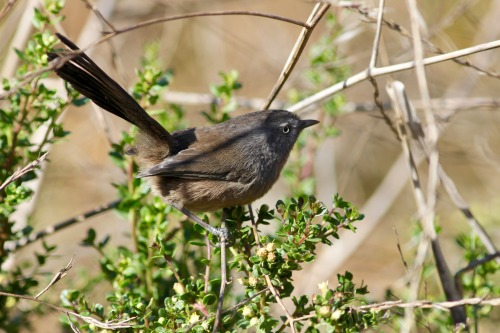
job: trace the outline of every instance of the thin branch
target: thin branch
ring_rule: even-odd
[[[58,282],[67,275],[67,273],[72,267],[75,255],[73,255],[68,264],[58,272],[46,287],[38,293],[35,297],[35,299],[37,299],[42,295],[50,288]]]
[[[371,71],[367,69],[358,73],[343,81],[337,83],[289,107],[288,110],[292,112],[297,112],[317,104],[332,96],[337,93],[366,80],[371,76],[376,77],[410,69],[415,67],[415,61],[410,61],[399,64],[376,68],[372,69]],[[446,61],[484,51],[494,49],[500,47],[500,40],[485,43],[439,55],[434,56],[423,59],[423,65],[426,66]]]
[[[204,292],[205,294],[208,293],[209,289],[210,271],[210,265],[212,257],[211,252],[211,247],[210,240],[207,233],[206,235],[205,233],[205,241],[207,248],[207,261],[208,261],[205,268],[205,279]]]
[[[397,242],[397,247],[399,254],[404,266],[407,273],[408,273],[408,265],[404,257],[402,250],[400,241],[398,232],[397,231],[396,227],[393,227],[393,231],[394,230]]]
[[[385,4],[385,0],[380,0],[379,2],[378,15],[377,17],[376,32],[373,43],[372,53],[371,58],[369,64],[369,68],[375,68],[378,56],[378,53],[381,36],[381,31],[383,19],[383,15]]]
[[[81,332],[74,324],[71,318],[67,312],[66,315],[67,319],[68,317],[68,321],[72,330],[73,330],[73,332],[77,333],[81,333]]]
[[[225,290],[227,283],[227,272],[226,253],[227,237],[223,234],[219,238],[220,242],[221,262],[221,283],[217,308],[216,315],[212,332],[214,333],[218,332],[219,326],[221,322],[222,317],[224,296],[225,296]],[[226,215],[224,211],[222,213],[221,229],[226,229]]]
[[[272,283],[271,279],[270,279],[269,275],[264,275],[265,277],[266,282],[271,292],[275,298],[278,304],[282,309],[283,310],[288,321],[292,332],[296,333],[296,329],[294,323],[294,319],[292,315],[291,315],[282,301],[278,292]]]
[[[9,252],[13,252],[17,250],[46,236],[51,235],[61,230],[73,225],[77,223],[83,222],[94,216],[110,210],[115,208],[121,203],[121,199],[113,201],[86,212],[82,214],[48,227],[38,232],[21,239],[17,241],[12,245],[6,243],[5,250]]]
[[[222,312],[223,315],[231,312],[236,310],[241,307],[241,306],[246,304],[252,300],[260,295],[269,291],[269,287],[264,289],[247,298],[243,300],[231,307],[223,311]],[[186,333],[191,332],[192,328],[202,322],[210,318],[215,316],[215,314],[210,314],[210,315],[203,318],[189,325],[185,330]]]
[[[462,274],[466,272],[474,269],[478,266],[500,257],[500,252],[495,252],[497,253],[489,254],[487,255],[482,258],[475,260],[470,263],[465,267],[457,271],[455,275],[455,280],[457,280]]]
[[[7,14],[17,1],[18,0],[9,0],[3,7],[1,11],[0,12],[0,22],[1,22],[6,14]]]
[[[265,13],[248,11],[215,11],[211,12],[199,12],[176,15],[159,18],[150,19],[121,29],[117,29],[111,32],[104,32],[113,36],[124,33],[129,31],[134,30],[152,25],[176,20],[185,19],[196,17],[219,16],[253,16],[267,18],[277,20],[303,27],[307,27],[307,23],[282,16]]]
[[[428,152],[430,148],[426,144],[423,131],[415,129],[417,116],[405,94],[404,86],[401,82],[396,81],[386,89],[394,105],[403,150],[409,161],[415,197],[420,217],[423,222],[423,226],[424,232],[423,239],[419,245],[416,258],[410,276],[410,293],[409,300],[417,299],[420,280],[421,272],[427,253],[429,243],[431,244],[436,265],[442,286],[449,301],[454,301],[460,299],[461,295],[455,284],[447,265],[438,240],[435,236],[426,229],[431,228],[435,235],[433,220],[429,225],[425,225],[426,221],[424,221],[428,207],[420,183],[416,166],[410,146],[409,137],[411,136],[406,134],[406,122],[410,129],[414,130],[414,138],[420,137],[422,142],[426,145],[424,152]],[[452,309],[452,316],[455,323],[465,323],[465,308]],[[414,312],[407,309],[405,312],[405,320],[404,331],[409,332],[413,324]],[[428,159],[430,155],[426,155]]]
[[[108,27],[114,32],[116,31],[115,27],[111,24],[99,10],[97,6],[96,6],[88,0],[82,0],[85,4],[88,9],[92,10],[97,17],[104,25]]]
[[[278,292],[272,283],[271,279],[270,279],[269,275],[264,275],[267,285],[269,289],[275,298],[278,304],[283,310],[288,321],[292,332],[296,333],[296,329],[294,323],[294,318],[289,312],[286,307],[283,303]],[[254,214],[253,214],[251,205],[248,205],[249,210],[250,214],[250,219],[252,224],[252,228],[257,247],[260,248],[261,246],[260,240],[257,228],[257,224],[255,220]]]
[[[115,330],[119,329],[130,328],[134,326],[133,324],[129,324],[129,322],[136,319],[135,317],[120,321],[116,321],[102,322],[92,317],[88,316],[84,316],[77,313],[47,302],[41,300],[31,296],[25,295],[16,294],[0,291],[0,296],[10,297],[27,300],[39,303],[61,313],[70,315],[80,319],[88,323],[88,324],[92,324],[99,328]]]
[[[457,59],[450,59],[454,62],[460,65],[471,68],[479,72],[488,76],[496,79],[500,78],[500,73],[485,70],[479,67],[467,60]],[[403,36],[411,40],[413,39],[412,35],[401,25],[392,21],[387,20],[383,19],[383,24],[392,30],[398,32]],[[369,23],[378,23],[377,19],[371,16],[369,11],[367,9],[360,6],[354,6],[350,8],[355,8],[359,14],[363,15]],[[443,54],[446,52],[428,40],[422,38],[421,41],[431,52],[438,54]]]
[[[177,104],[188,105],[210,105],[214,104],[216,105],[220,104],[220,100],[211,94],[187,92],[173,91],[169,90],[162,93],[162,98],[165,102]],[[246,108],[254,110],[259,110],[266,101],[264,98],[252,98],[240,96],[233,96],[239,108]],[[283,109],[285,107],[285,103],[282,101],[278,101],[274,100],[270,107],[275,108]]]
[[[373,43],[372,53],[369,64],[368,71],[370,72],[377,67],[376,66],[378,55],[379,48],[380,44],[384,8],[385,4],[385,0],[380,0],[379,4],[378,15],[377,19],[376,32]],[[393,125],[392,121],[386,112],[382,102],[380,98],[379,88],[377,82],[374,77],[370,75],[368,79],[372,86],[374,91],[374,100],[377,107],[381,113],[386,123],[393,133],[397,136],[397,132]]]
[[[48,154],[48,152],[47,152],[21,169],[16,171],[6,180],[0,185],[0,192],[7,186],[14,181],[18,179],[34,169],[45,160]]]
[[[389,309],[394,308],[434,308],[442,310],[449,309],[459,306],[468,305],[479,305],[500,306],[500,298],[495,298],[488,299],[480,298],[473,298],[463,299],[455,301],[439,302],[433,302],[425,300],[416,300],[411,302],[395,301],[389,301],[380,303],[358,306],[351,308],[357,311],[363,311],[370,310],[377,311]]]
[[[313,9],[306,23],[306,26],[302,30],[292,50],[276,83],[270,93],[265,104],[264,103],[263,109],[268,109],[275,98],[282,88],[298,61],[313,31],[317,24],[329,8],[331,5],[325,4],[317,3]]]

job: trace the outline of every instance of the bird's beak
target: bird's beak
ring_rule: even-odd
[[[301,130],[307,127],[309,127],[319,123],[319,121],[315,120],[301,120],[299,126]]]

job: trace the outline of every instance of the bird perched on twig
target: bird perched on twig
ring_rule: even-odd
[[[138,177],[146,178],[155,193],[160,196],[169,204],[178,209],[210,232],[220,236],[221,231],[205,223],[190,211],[205,212],[233,206],[249,204],[267,193],[276,181],[301,131],[305,128],[319,123],[315,120],[303,120],[294,114],[284,110],[265,110],[245,114],[213,126],[193,128],[170,133],[146,112],[119,84],[112,79],[72,42],[64,36],[57,34],[58,38],[74,52],[57,52],[49,53],[49,59],[56,61],[55,73],[68,82],[79,92],[107,111],[137,126],[139,130],[134,146],[127,153],[135,156],[140,169]]]

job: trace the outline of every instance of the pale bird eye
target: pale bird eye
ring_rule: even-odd
[[[290,130],[290,128],[288,126],[284,126],[283,129],[283,133],[285,133],[285,134],[289,132]]]

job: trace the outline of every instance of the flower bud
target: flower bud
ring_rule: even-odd
[[[261,259],[265,259],[267,256],[267,250],[264,248],[259,248],[256,253]]]
[[[329,289],[328,286],[328,281],[323,281],[325,282],[322,282],[318,284],[318,288],[319,288],[323,297],[325,297],[325,296]]]
[[[268,243],[266,246],[266,250],[269,252],[271,252],[275,251],[276,247],[275,243]]]
[[[319,310],[319,314],[324,317],[328,317],[326,316],[330,315],[331,309],[329,306],[325,305],[323,306],[321,306]]]
[[[176,282],[175,284],[174,282],[173,288],[177,295],[178,294],[183,294],[185,292],[184,287],[181,283]]]
[[[251,317],[255,314],[254,313],[253,309],[249,306],[248,307],[247,305],[243,307],[242,314],[245,317]]]
[[[258,281],[258,279],[256,277],[252,276],[251,275],[248,279],[248,284],[253,287],[255,287],[257,285]]]

